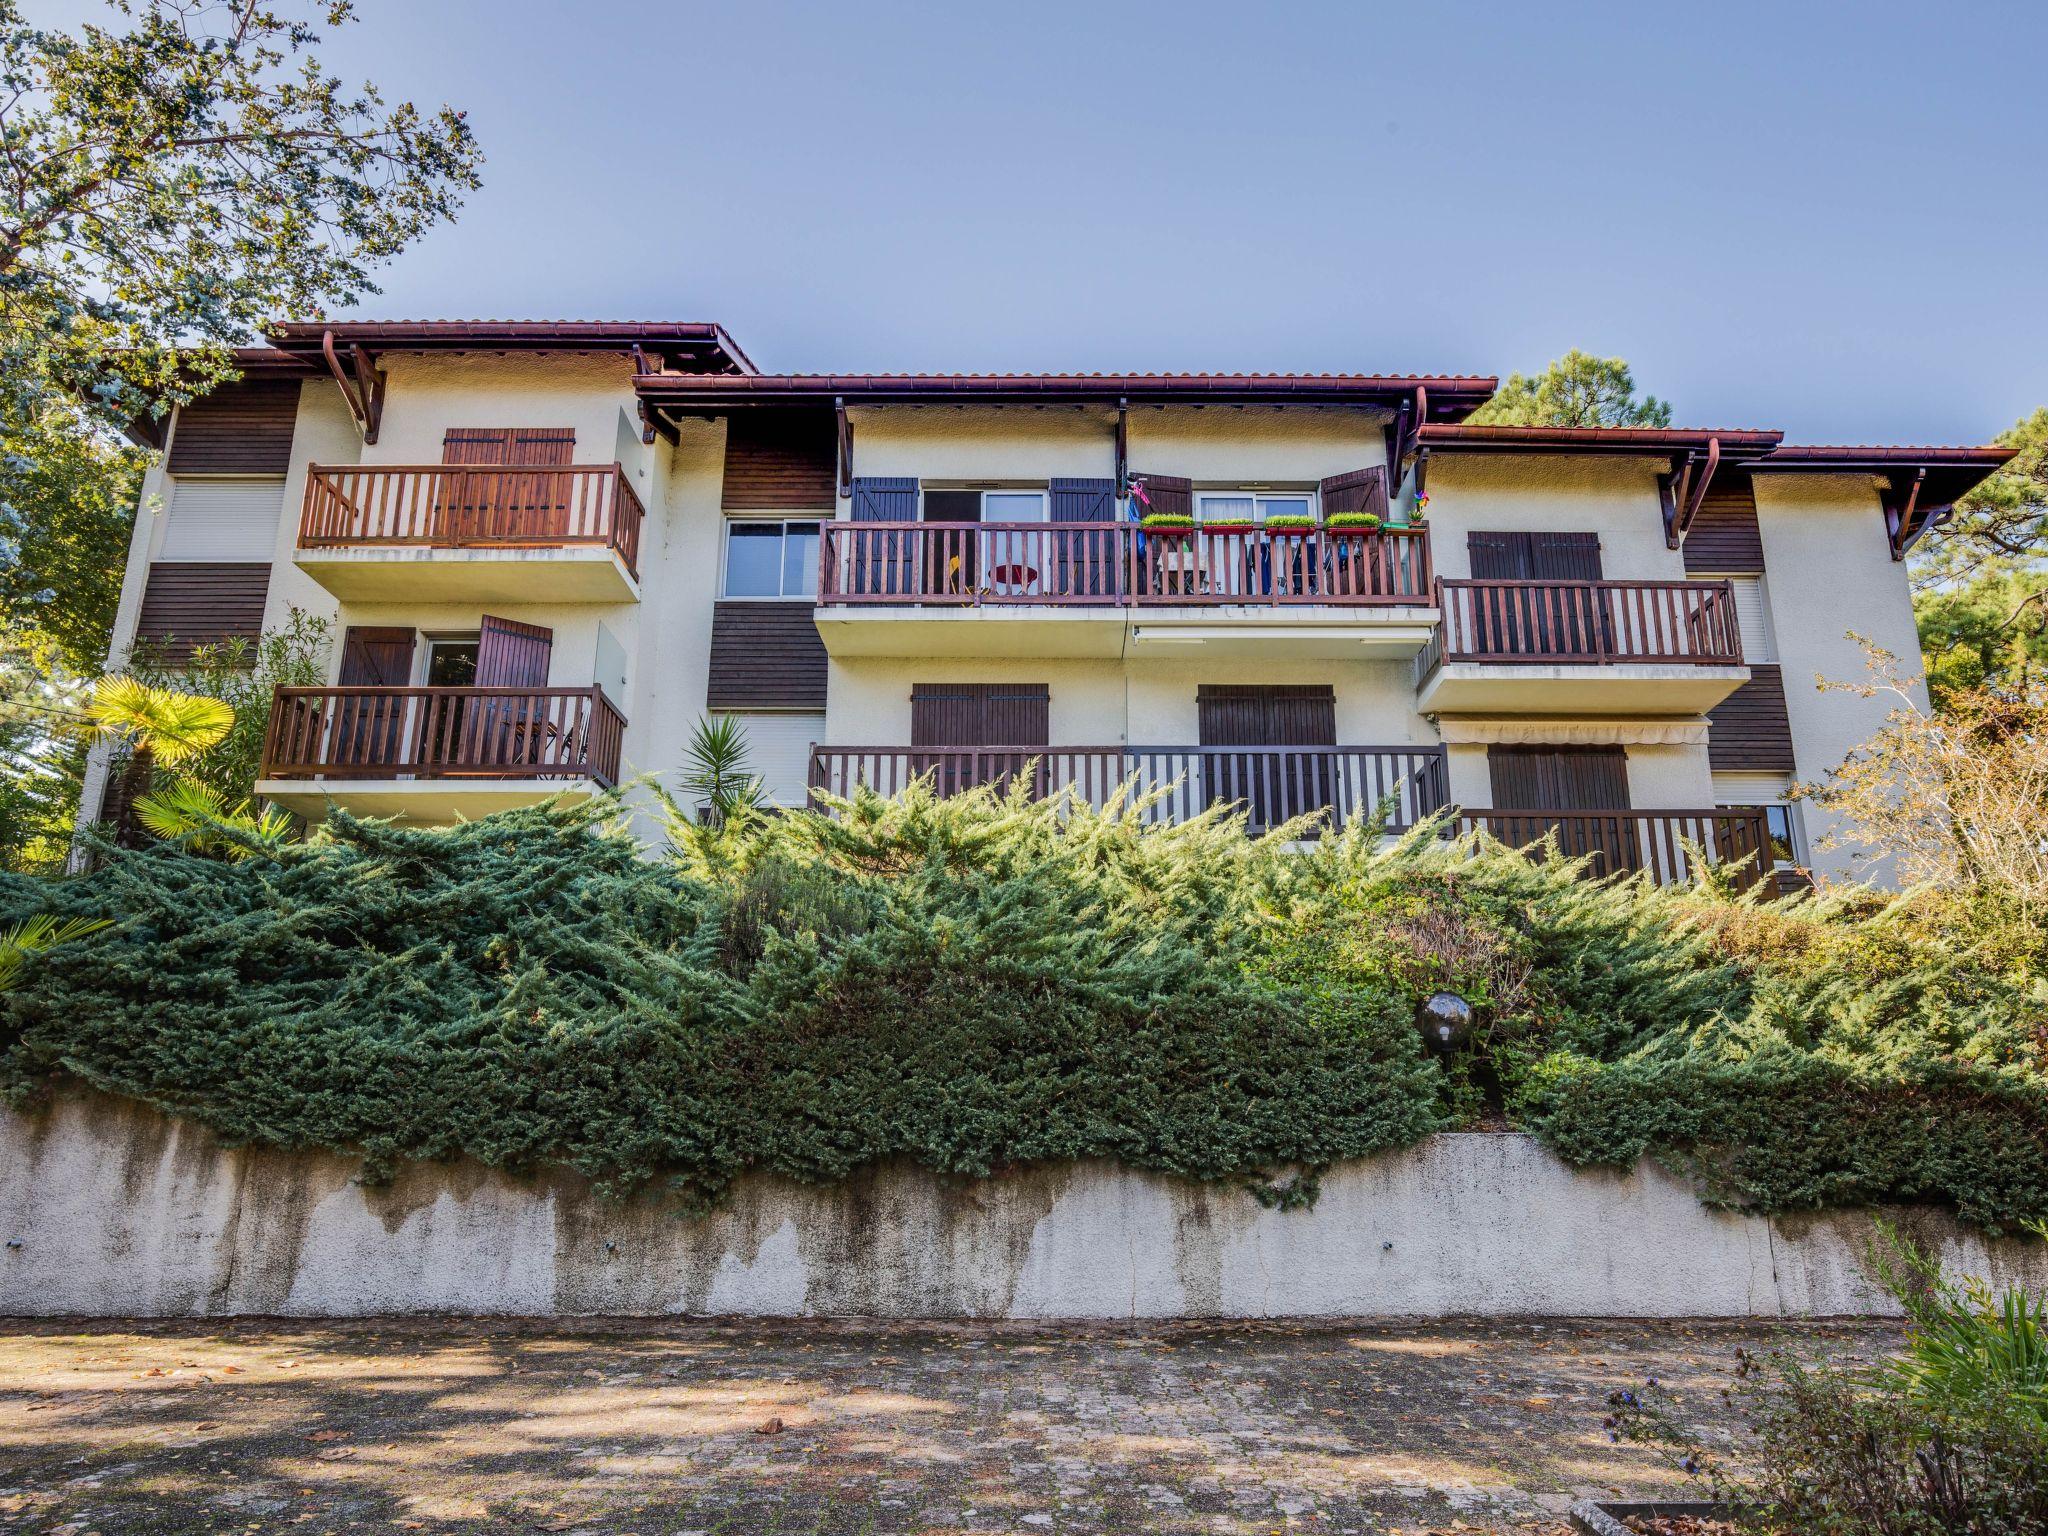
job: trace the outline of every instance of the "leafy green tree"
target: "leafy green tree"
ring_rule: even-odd
[[[1951,521],[1932,532],[1915,553],[1913,575],[1916,608],[1930,691],[1939,706],[1961,691],[1982,686],[2021,693],[2038,684],[2048,669],[2048,409],[2043,407],[1998,437],[1998,443],[2019,449],[2016,457],[1958,503]]]
[[[30,24],[17,0],[0,0],[0,652],[41,672],[43,684],[8,691],[9,702],[97,673],[105,659],[144,454],[121,441],[122,428],[234,377],[232,350],[276,314],[316,315],[376,292],[369,273],[456,210],[478,180],[479,153],[461,112],[387,104],[373,85],[347,85],[320,63],[322,32],[353,20],[348,0],[109,0],[109,23],[61,31]],[[17,864],[17,834],[47,840],[50,791],[68,784],[74,805],[76,777],[45,772],[76,737],[33,732],[38,710],[9,708],[0,719],[0,857]]]
[[[477,186],[478,153],[463,115],[446,106],[429,115],[408,102],[388,108],[374,86],[349,87],[319,64],[317,18],[336,28],[352,19],[348,0],[271,4],[258,0],[109,0],[126,30],[85,25],[74,35],[30,26],[15,0],[0,0],[0,188],[0,416],[30,421],[56,391],[82,401],[101,421],[117,424],[154,403],[187,397],[231,375],[229,349],[277,313],[312,315],[375,291],[368,271],[456,212],[462,192]]]
[[[1652,396],[1637,397],[1633,372],[1623,358],[1598,358],[1574,348],[1534,376],[1513,372],[1491,400],[1470,418],[1475,424],[1583,427],[1658,427],[1671,425],[1671,405]]]

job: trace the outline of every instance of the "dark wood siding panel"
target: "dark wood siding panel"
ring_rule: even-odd
[[[575,433],[573,428],[513,428],[451,428],[444,435],[443,464],[456,465],[550,467],[568,466],[574,462]]]
[[[837,493],[837,440],[835,419],[830,411],[754,411],[729,417],[725,453],[722,502],[725,511],[834,511]]]
[[[1710,489],[1684,539],[1683,554],[1687,575],[1759,574],[1765,569],[1752,482],[1749,476],[1735,476],[1718,482]]]
[[[1751,680],[1710,711],[1709,751],[1711,769],[1718,771],[1796,771],[1789,718],[1780,665],[1751,665]]]
[[[720,710],[821,709],[826,705],[828,658],[817,630],[813,603],[730,601],[714,604],[707,707]]]
[[[282,475],[288,471],[300,392],[298,381],[270,381],[231,383],[179,408],[166,467],[171,474],[210,475]]]
[[[271,563],[156,562],[150,566],[137,625],[135,647],[159,664],[181,666],[190,661],[195,646],[218,645],[238,637],[253,643],[260,636]]]
[[[912,687],[912,746],[924,747],[985,746],[1044,746],[1049,744],[1049,685],[1024,683],[918,683]]]
[[[1625,748],[1617,746],[1567,748],[1490,746],[1487,753],[1493,807],[1512,810],[1602,810],[1629,807]]]

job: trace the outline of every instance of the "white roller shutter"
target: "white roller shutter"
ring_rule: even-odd
[[[1776,660],[1769,626],[1762,578],[1754,575],[1729,577],[1733,590],[1745,662],[1768,663]]]
[[[224,478],[179,477],[167,500],[165,534],[158,559],[169,562],[269,562],[274,556],[283,504],[285,481],[281,478]]]
[[[1722,806],[1743,806],[1766,805],[1785,801],[1791,786],[1791,777],[1783,773],[1724,771],[1711,774],[1715,803]]]
[[[768,800],[779,806],[800,807],[808,802],[809,748],[824,738],[824,713],[785,713],[731,712],[745,730],[750,768],[762,779]]]

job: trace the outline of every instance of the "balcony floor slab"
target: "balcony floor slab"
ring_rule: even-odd
[[[640,601],[639,585],[615,550],[598,545],[578,546],[453,548],[423,545],[300,547],[293,554],[296,566],[336,597],[353,602],[470,601],[516,603],[630,603]]]
[[[1509,663],[1444,662],[1422,679],[1416,707],[1422,714],[1459,714],[1615,716],[1620,715],[1688,716],[1704,714],[1751,679],[1749,667],[1661,662],[1631,662],[1597,665],[1547,663],[1535,661]]]
[[[295,814],[317,820],[335,805],[357,816],[391,818],[416,825],[442,825],[536,804],[557,797],[584,801],[604,791],[596,781],[588,778],[509,779],[479,778],[408,779],[259,779],[255,794]]]
[[[1417,654],[1428,639],[1438,611],[1417,606],[1104,606],[965,606],[825,605],[816,610],[816,624],[827,651],[835,656],[1103,658],[1130,656],[1272,656],[1284,649],[1287,656],[1346,660],[1406,658]]]

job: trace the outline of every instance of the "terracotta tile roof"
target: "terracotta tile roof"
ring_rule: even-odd
[[[1465,451],[1524,451],[1664,454],[1705,449],[1711,441],[1719,441],[1723,455],[1752,456],[1768,453],[1782,440],[1782,432],[1766,429],[1636,427],[1627,428],[1532,426],[1457,423],[1424,425],[1419,438],[1424,447]]]

